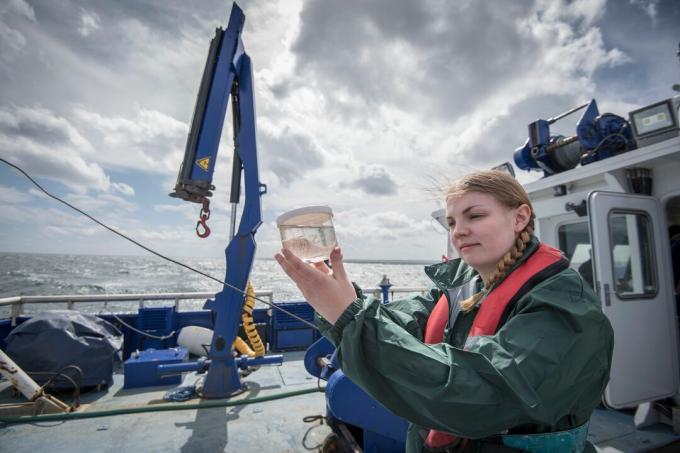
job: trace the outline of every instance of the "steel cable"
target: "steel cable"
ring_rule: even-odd
[[[113,233],[131,242],[139,247],[156,256],[177,265],[215,281],[246,296],[246,292],[237,287],[223,281],[211,275],[201,271],[181,262],[166,256],[146,246],[126,235],[107,225],[80,209],[46,190],[25,171],[18,166],[0,157],[0,161],[17,170],[22,174],[40,190],[48,196],[76,211],[101,226]],[[318,327],[312,323],[274,304],[257,297],[252,296],[258,301],[272,308],[280,311],[313,328],[318,330]]]

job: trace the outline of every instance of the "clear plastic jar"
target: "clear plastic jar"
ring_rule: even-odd
[[[331,251],[338,245],[332,220],[332,210],[326,206],[310,206],[289,211],[277,217],[277,226],[281,235],[283,248],[290,250],[298,257],[308,262],[318,262],[328,259]]]

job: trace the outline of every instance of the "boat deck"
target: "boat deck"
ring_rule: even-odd
[[[119,453],[123,451],[166,452],[300,452],[320,444],[330,431],[328,426],[317,421],[310,423],[303,422],[303,416],[325,415],[325,401],[323,393],[315,392],[288,398],[237,406],[140,413],[63,421],[54,421],[25,424],[0,424],[0,450],[14,453],[44,451],[89,451]],[[303,362],[304,351],[284,353],[283,366],[264,366],[241,380],[249,389],[229,401],[264,397],[293,391],[317,388],[317,380],[306,372]],[[164,394],[176,385],[135,389],[123,389],[123,375],[116,373],[113,385],[106,390],[81,396],[81,411],[105,411],[125,408],[175,405],[179,407],[199,403],[199,398],[184,403],[170,403],[163,400]],[[15,397],[8,381],[0,381],[0,404],[22,401]],[[185,376],[184,383],[195,378],[195,373]],[[216,400],[204,400],[212,405]]]
[[[609,453],[622,452],[654,452],[663,453],[680,452],[680,435],[674,434],[672,429],[669,425],[658,423],[652,426],[641,429],[636,429],[633,422],[633,416],[626,413],[602,408],[597,408],[591,418],[588,439],[594,446],[596,451]]]
[[[325,415],[325,394],[316,391],[286,398],[226,407],[193,408],[194,405],[211,405],[279,395],[283,393],[319,389],[317,379],[306,372],[303,362],[304,351],[285,352],[282,366],[263,366],[241,380],[248,387],[245,392],[228,400],[206,400],[194,399],[184,403],[172,403],[163,400],[163,395],[177,385],[124,389],[122,370],[114,375],[113,383],[107,390],[82,394],[80,412],[117,411],[121,409],[143,410],[173,406],[179,409],[58,421],[42,421],[38,423],[0,423],[0,450],[14,453],[44,451],[90,451],[118,453],[138,449],[145,452],[290,452],[315,451],[332,430],[318,418],[309,423],[303,422],[304,417]],[[598,452],[680,452],[680,436],[673,433],[671,426],[660,424],[636,431],[631,414],[598,408],[593,414],[588,438]],[[0,404],[22,402],[6,380],[0,380]],[[195,382],[198,377],[195,373],[187,373],[182,385]],[[1,416],[10,415],[0,411]]]
[[[253,398],[265,398],[283,393],[317,389],[320,383],[303,368],[304,351],[286,352],[282,366],[264,366],[242,379],[249,389],[229,400],[191,400],[185,403],[170,403],[163,400],[164,393],[177,386],[148,387],[137,389],[123,389],[123,373],[115,373],[113,384],[108,389],[82,395],[80,412],[115,411],[122,409],[142,410],[172,406],[187,409],[117,415],[61,421],[45,421],[37,423],[0,423],[0,451],[23,452],[46,451],[90,451],[119,453],[123,451],[166,452],[254,452],[261,453],[315,451],[330,431],[329,427],[318,419],[310,423],[303,422],[303,417],[325,415],[325,401],[323,393],[315,392],[286,398],[227,407],[189,408],[197,404],[211,405]],[[669,426],[660,424],[640,430],[634,429],[632,416],[625,413],[598,408],[593,415],[588,438],[598,452],[643,452],[650,451],[669,452],[680,451],[680,436],[674,434]],[[20,401],[7,381],[0,381],[0,404]],[[183,384],[196,382],[197,375],[193,373],[185,375]]]

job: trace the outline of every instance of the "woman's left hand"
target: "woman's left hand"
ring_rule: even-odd
[[[317,263],[313,266],[304,262],[288,250],[284,249],[275,255],[276,260],[290,278],[295,282],[310,305],[329,322],[334,324],[344,311],[357,298],[355,290],[345,271],[340,248],[336,247],[330,254],[332,270],[322,263]]]

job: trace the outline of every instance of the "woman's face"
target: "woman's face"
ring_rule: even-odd
[[[447,200],[447,221],[449,225],[452,243],[463,260],[478,271],[485,278],[491,276],[500,260],[510,249],[514,243],[518,234],[525,228],[530,219],[531,209],[525,204],[513,209],[508,208],[502,204],[491,195],[478,192],[469,192],[461,196]]]

